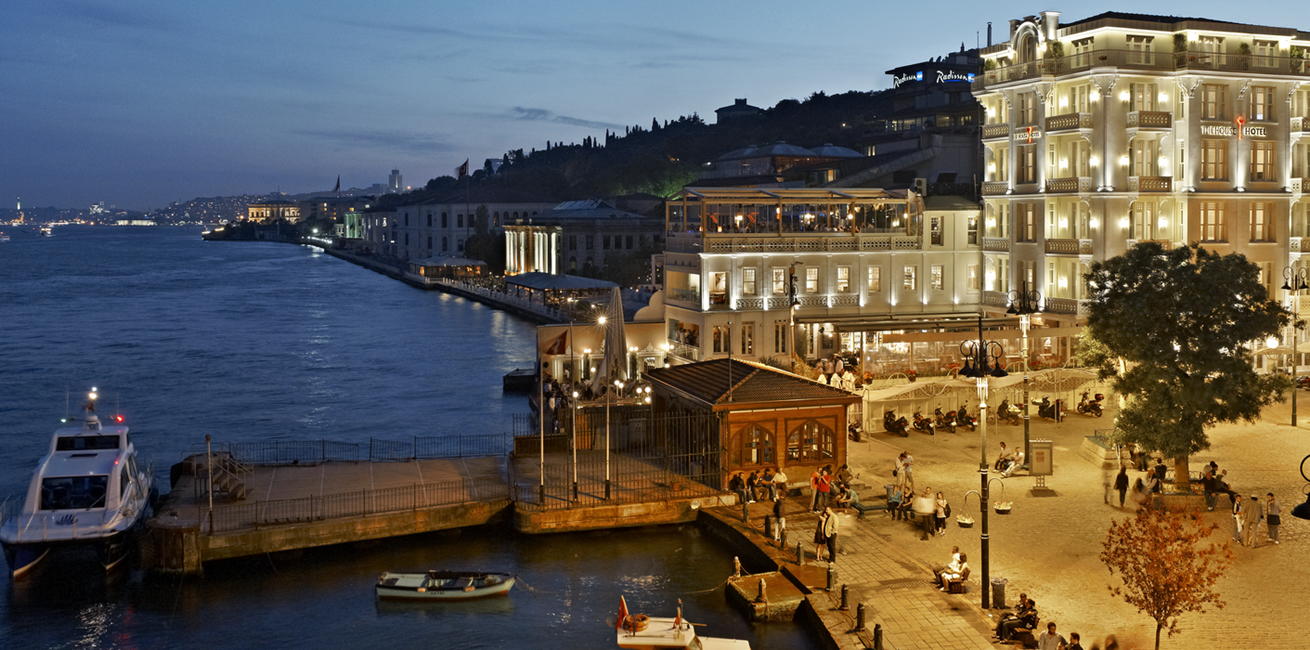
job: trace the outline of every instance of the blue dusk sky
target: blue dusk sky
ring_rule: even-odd
[[[1310,30],[1305,5],[1285,0],[1263,3],[1138,1],[1129,6],[1043,5],[1005,1],[987,3],[698,1],[451,2],[447,1],[225,0],[214,2],[118,0],[5,0],[0,3],[0,200],[10,208],[19,196],[26,206],[84,207],[99,202],[144,211],[194,197],[280,191],[292,193],[331,189],[339,174],[344,188],[384,183],[391,168],[400,169],[407,185],[419,186],[470,158],[473,166],[513,148],[544,148],[546,141],[579,142],[586,136],[695,113],[713,123],[714,110],[744,96],[754,106],[769,107],[784,99],[889,87],[886,69],[939,56],[986,39],[987,21],[993,21],[996,42],[1008,38],[1008,20],[1054,9],[1066,23],[1110,10],[1192,16]]]

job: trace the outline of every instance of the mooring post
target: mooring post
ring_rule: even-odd
[[[749,524],[749,515],[748,502],[744,500],[742,502],[742,519],[745,523]]]
[[[827,581],[825,590],[830,592],[836,588],[836,566],[830,562],[827,569]]]
[[[883,632],[881,624],[875,624],[873,635],[873,643],[872,650],[883,650],[883,645],[882,640]]]
[[[767,603],[766,588],[765,582],[764,578],[760,578],[758,585],[758,592],[757,596],[755,600],[756,603]]]
[[[855,631],[863,631],[866,629],[865,624],[865,604],[862,602],[857,605],[857,614]]]
[[[785,527],[779,531],[778,540],[779,538],[779,548],[784,550],[787,546],[787,532]]]
[[[742,566],[740,562],[738,557],[734,556],[734,572],[733,577],[738,578],[742,576]]]
[[[842,584],[840,595],[840,604],[838,608],[839,611],[848,611],[849,607],[848,608],[849,589],[847,584]]]

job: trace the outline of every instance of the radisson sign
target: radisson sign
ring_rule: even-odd
[[[975,73],[967,73],[939,70],[934,70],[935,74],[935,83],[966,82],[972,82],[975,77]],[[893,79],[894,88],[899,88],[902,84],[913,81],[922,82],[925,75],[923,71],[918,71],[912,74],[895,75]]]

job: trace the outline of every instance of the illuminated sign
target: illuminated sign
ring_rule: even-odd
[[[923,71],[918,71],[912,75],[907,73],[907,74],[894,77],[894,87],[898,88],[902,84],[911,81],[923,81]]]
[[[941,70],[934,70],[935,74],[935,83],[962,82],[972,82],[975,77],[975,73],[966,73]],[[912,74],[895,75],[893,79],[893,83],[896,88],[905,83],[913,81],[921,82],[924,81],[924,71],[918,71]]]
[[[1231,137],[1235,135],[1255,137],[1269,137],[1265,126],[1242,126],[1239,131],[1238,127],[1227,125],[1203,125],[1200,127],[1202,135],[1209,136],[1214,136]]]
[[[1042,136],[1042,132],[1038,129],[1031,127],[1027,127],[1023,130],[1017,131],[1012,134],[1012,141],[1024,141],[1030,143],[1035,139],[1040,139]]]
[[[952,82],[972,82],[974,79],[974,73],[962,73],[937,70],[937,83]]]

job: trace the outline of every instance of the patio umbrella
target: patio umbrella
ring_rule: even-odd
[[[596,375],[593,380],[593,390],[598,390],[601,384],[610,385],[616,380],[627,380],[628,370],[626,360],[627,348],[622,299],[620,289],[616,287],[611,291],[610,301],[606,311],[605,338],[603,355]]]

